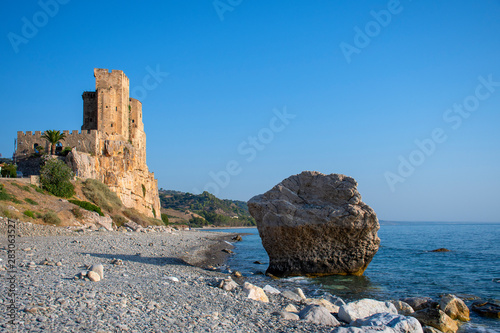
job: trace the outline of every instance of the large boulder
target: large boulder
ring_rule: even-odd
[[[298,316],[303,320],[316,324],[321,325],[335,326],[339,326],[340,324],[337,319],[333,316],[331,314],[325,307],[318,305],[308,305],[300,312]]]
[[[447,294],[441,297],[440,304],[440,309],[446,313],[449,317],[453,319],[457,319],[465,322],[470,320],[470,312],[464,301],[454,295]]]
[[[341,320],[345,322],[350,323],[359,319],[364,318],[380,313],[385,313],[397,315],[398,313],[397,309],[392,303],[388,302],[383,302],[370,299],[362,299],[357,301],[348,303],[340,307],[338,315]]]
[[[345,274],[362,275],[378,249],[380,241],[377,235],[379,224],[375,212],[367,205],[361,201],[361,197],[357,189],[357,183],[353,178],[338,174],[325,175],[315,171],[305,171],[300,174],[289,177],[264,194],[253,197],[248,203],[250,213],[256,219],[259,232],[264,247],[269,255],[270,261],[267,272],[277,276],[300,275],[320,275]]]
[[[378,313],[365,318],[358,319],[350,324],[353,326],[362,328],[375,327],[389,327],[393,329],[396,333],[423,333],[422,326],[416,318],[400,315],[388,313]]]
[[[458,329],[457,323],[444,312],[438,309],[427,308],[415,312],[410,315],[418,320],[422,325],[434,327],[444,333],[455,333]]]

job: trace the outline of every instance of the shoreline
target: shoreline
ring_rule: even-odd
[[[240,226],[238,227],[215,227],[197,228],[193,228],[193,230],[201,231],[214,230],[218,230],[237,229],[257,229],[257,226]]]
[[[137,232],[109,232],[99,231],[84,233],[66,231],[62,234],[46,235],[53,227],[38,235],[39,229],[33,229],[34,235],[23,234],[17,238],[17,266],[16,281],[18,292],[16,299],[16,328],[20,331],[53,331],[70,332],[83,330],[99,332],[137,331],[160,332],[198,331],[219,332],[258,332],[262,331],[331,332],[334,327],[310,323],[303,320],[287,320],[279,314],[291,303],[298,309],[306,307],[305,299],[294,300],[280,294],[267,293],[270,303],[264,303],[248,299],[248,295],[241,286],[229,292],[219,288],[220,281],[228,277],[228,273],[224,273],[225,261],[229,255],[221,250],[231,247],[227,242],[236,234],[207,231],[180,231],[172,233],[160,232],[143,233]],[[319,294],[307,285],[292,283],[284,279],[277,280],[261,275],[252,275],[236,281],[241,284],[244,280],[262,288],[267,284],[281,291],[295,292],[294,288],[301,287],[306,295],[313,299],[334,297],[326,293]],[[91,264],[103,264],[105,278],[97,283],[73,278]],[[0,240],[3,247],[0,251],[1,264],[6,264],[7,257],[5,223],[0,220]],[[8,329],[6,311],[1,311],[0,316],[0,327]],[[4,292],[0,297],[1,304],[8,304]],[[8,272],[0,270],[0,278],[5,279]],[[19,223],[19,231],[30,226]],[[222,268],[222,270],[205,269],[210,266]],[[123,264],[114,264],[114,259],[119,259]]]

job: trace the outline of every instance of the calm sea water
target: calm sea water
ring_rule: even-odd
[[[435,297],[445,293],[473,295],[482,298],[500,300],[500,265],[500,224],[460,223],[432,223],[428,222],[416,223],[382,222],[378,234],[381,240],[381,247],[362,277],[347,276],[334,276],[311,279],[289,279],[291,284],[301,282],[341,297],[347,301],[367,297],[381,300],[396,299],[413,296],[426,296]],[[227,229],[222,231],[242,234],[247,233],[242,242],[236,243],[235,254],[227,261],[230,268],[246,274],[254,274],[259,271],[265,272],[269,259],[263,247],[256,227],[245,229]],[[486,319],[479,317],[472,313],[472,322],[500,331],[500,320]],[[446,248],[452,251],[437,253],[431,251],[440,248]],[[254,264],[259,261],[264,264]]]

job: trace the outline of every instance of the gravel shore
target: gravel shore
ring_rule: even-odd
[[[11,275],[5,270],[0,271],[2,286],[0,301],[0,331],[18,332],[251,332],[329,332],[332,328],[302,321],[286,320],[274,314],[291,303],[299,307],[299,303],[291,301],[280,295],[269,295],[270,303],[264,303],[248,299],[242,287],[229,292],[218,288],[218,282],[229,274],[206,268],[219,265],[227,254],[221,250],[232,248],[226,241],[231,236],[226,233],[197,231],[154,232],[150,233],[97,231],[89,232],[76,232],[68,229],[17,222],[16,227],[16,297],[15,326],[8,324],[7,306],[9,302],[7,277]],[[98,282],[74,278],[92,264],[102,264],[104,268],[104,278]],[[7,219],[0,219],[1,265],[7,264]],[[261,287],[267,284],[281,289],[279,282],[266,277],[242,277],[247,281]]]

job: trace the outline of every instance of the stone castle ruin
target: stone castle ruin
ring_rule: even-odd
[[[97,179],[109,186],[112,191],[116,192],[126,207],[135,209],[148,216],[160,215],[160,205],[157,182],[153,173],[149,172],[146,162],[146,136],[142,119],[142,105],[140,101],[129,97],[129,80],[123,71],[102,69],[95,68],[94,73],[96,80],[96,91],[83,93],[83,125],[80,131],[62,131],[67,135],[59,149],[63,146],[73,148],[66,158],[66,162],[73,170],[78,177],[84,179],[90,178]],[[21,131],[17,133],[17,149],[15,155],[19,168],[24,174],[38,174],[40,161],[34,161],[32,157],[42,146],[45,152],[50,152],[50,144],[43,138],[41,130],[34,133],[29,131],[25,133]]]

